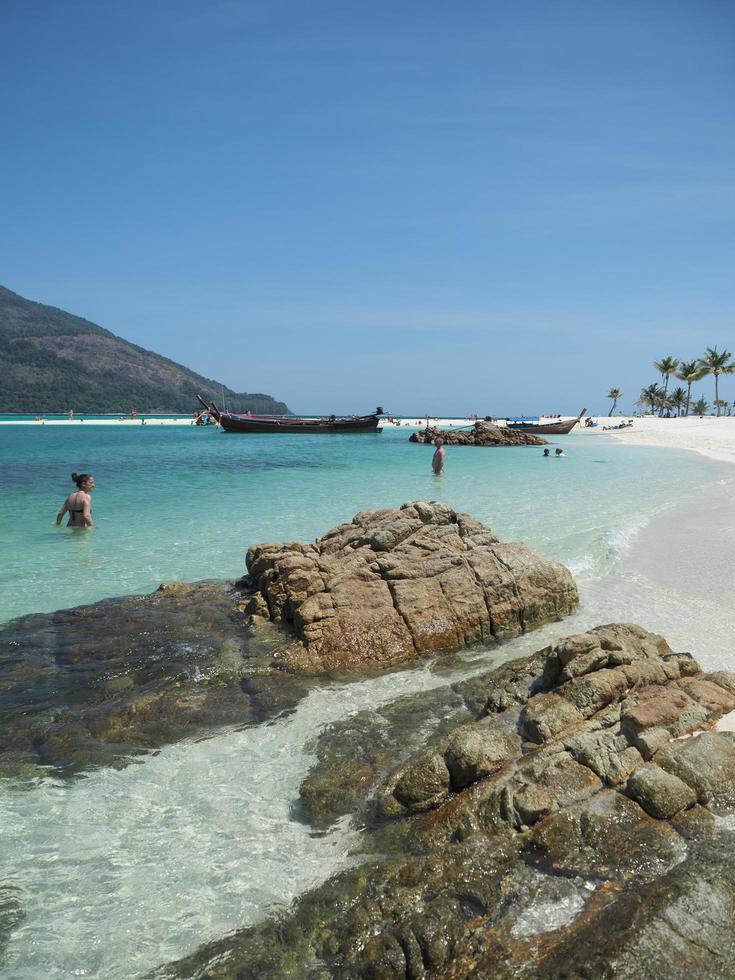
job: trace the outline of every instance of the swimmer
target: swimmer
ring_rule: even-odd
[[[546,447],[543,451],[543,457],[546,458],[550,458],[550,450]]]
[[[436,448],[432,460],[432,468],[435,475],[441,475],[444,466],[445,458],[445,453],[443,440],[437,437],[434,441],[434,445]]]
[[[563,449],[559,447],[555,449],[555,457],[558,458],[562,457],[565,455]]]
[[[79,474],[73,473],[71,478],[76,484],[78,489],[67,497],[56,518],[56,525],[60,524],[65,513],[69,512],[69,521],[67,526],[79,528],[92,526],[91,509],[91,492],[95,486],[94,477],[89,474]]]

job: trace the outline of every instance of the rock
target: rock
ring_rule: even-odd
[[[0,714],[0,773],[29,776],[75,776],[96,765],[122,766],[137,755],[184,738],[214,733],[224,726],[254,724],[291,706],[308,690],[306,681],[271,668],[274,651],[287,642],[272,625],[253,636],[237,608],[243,593],[227,582],[206,582],[193,585],[165,587],[149,595],[109,600],[55,613],[23,617],[0,627]]]
[[[0,957],[3,957],[8,944],[15,929],[22,924],[25,917],[25,912],[21,900],[22,892],[13,884],[0,882]]]
[[[392,796],[409,812],[427,809],[442,801],[448,795],[450,784],[450,774],[443,757],[438,752],[430,751],[420,755],[398,773],[391,790]]]
[[[579,602],[576,587],[567,569],[519,544],[501,544],[488,528],[443,504],[418,502],[393,510],[368,511],[357,515],[352,522],[333,529],[312,545],[290,543],[257,545],[248,551],[247,562],[254,595],[253,608],[262,613],[265,604],[273,621],[292,629],[299,643],[279,654],[276,663],[282,669],[308,674],[395,664],[428,654],[453,652],[470,643],[492,642],[514,636],[570,614]]]
[[[471,717],[460,694],[451,687],[435,689],[401,697],[377,711],[367,710],[327,727],[320,735],[316,744],[317,761],[298,790],[303,813],[314,828],[325,829],[343,814],[362,810],[375,785],[389,774],[398,761],[418,751],[429,737],[439,739]]]
[[[647,813],[658,819],[669,819],[697,802],[697,795],[689,786],[676,776],[667,772],[655,764],[647,764],[640,767],[633,772],[627,783],[627,792]]]
[[[432,735],[407,758],[398,758],[406,739],[383,741],[379,767],[398,762],[376,790],[376,818],[364,823],[362,854],[380,854],[380,860],[348,870],[297,901],[291,913],[206,946],[174,967],[175,976],[234,978],[278,976],[438,978],[493,977],[503,978],[572,977],[647,978],[730,977],[735,959],[735,834],[717,834],[714,813],[732,808],[735,782],[735,735],[724,733],[674,737],[671,733],[694,721],[694,705],[710,729],[726,710],[735,688],[735,675],[702,675],[691,658],[672,655],[661,638],[635,626],[614,624],[567,639],[539,653],[525,666],[514,662],[448,691],[484,714],[478,719]],[[645,763],[637,745],[650,732],[665,732],[665,741]],[[563,704],[574,709],[557,724]],[[354,737],[363,739],[366,728],[359,726]]]
[[[735,813],[735,733],[727,732],[706,733],[671,743],[656,753],[654,758],[658,766],[677,777],[693,790],[700,804],[705,805],[717,813]]]
[[[685,846],[675,831],[667,824],[651,819],[638,804],[620,793],[607,789],[586,800],[553,814],[534,827],[524,846],[526,858],[536,866],[557,875],[603,878],[620,881],[634,880],[638,882],[650,881],[665,871],[684,856]]]
[[[544,980],[562,977],[589,977],[628,980],[721,980],[732,977],[735,960],[735,834],[723,834],[718,837],[693,845],[686,859],[655,880],[638,888],[624,890],[615,900],[580,917],[575,927],[536,965],[532,975]],[[485,964],[479,962],[478,975],[483,975]]]
[[[452,788],[458,790],[498,770],[509,760],[520,756],[521,748],[521,741],[519,737],[505,732],[496,726],[489,725],[487,719],[477,723],[463,726],[457,730],[448,738],[443,756],[450,774]]]
[[[487,447],[510,446],[541,446],[549,444],[546,440],[532,433],[507,427],[500,427],[486,421],[478,421],[470,428],[463,429],[441,430],[435,427],[431,427],[412,433],[408,440],[415,443],[432,444],[437,438],[441,438],[445,444],[455,446],[483,446]]]

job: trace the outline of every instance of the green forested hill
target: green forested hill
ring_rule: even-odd
[[[0,413],[52,413],[68,411],[95,413],[129,413],[133,407],[139,412],[192,412],[197,408],[196,395],[201,394],[204,399],[221,401],[223,387],[228,410],[268,414],[289,413],[287,406],[268,395],[235,392],[169,359],[137,346],[86,320],[56,308],[28,300],[0,286]]]

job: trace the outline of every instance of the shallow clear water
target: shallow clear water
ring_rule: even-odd
[[[431,447],[408,443],[405,431],[359,436],[236,436],[200,428],[49,428],[0,426],[0,529],[4,558],[0,572],[0,621],[28,612],[49,611],[119,594],[150,591],[163,581],[242,575],[248,545],[267,540],[312,539],[364,509],[399,505],[407,500],[440,499],[489,523],[503,540],[521,540],[580,569],[603,565],[632,531],[656,509],[716,477],[718,466],[688,454],[632,448],[575,436],[565,438],[566,459],[543,459],[538,448],[481,449],[448,447],[446,472],[438,479],[430,472]],[[70,472],[93,472],[98,486],[93,495],[94,529],[80,532],[54,527],[55,513],[72,487]]]
[[[673,645],[727,664],[734,632],[705,600],[681,601],[618,563],[629,539],[657,510],[696,495],[723,475],[723,468],[691,454],[639,449],[582,437],[564,439],[565,460],[543,460],[539,448],[488,450],[448,447],[446,474],[434,479],[430,469],[431,448],[407,443],[405,431],[352,437],[236,437],[200,429],[0,429],[0,533],[3,543],[1,620],[30,611],[45,611],[128,592],[150,590],[163,580],[240,575],[247,545],[261,540],[311,539],[362,509],[396,505],[411,499],[441,499],[488,522],[503,539],[519,539],[570,564],[577,574],[582,600],[578,614],[507,645],[506,657],[535,650],[556,638],[606,621],[631,620],[665,633]],[[134,978],[286,903],[348,863],[356,832],[345,822],[323,836],[292,819],[292,805],[311,762],[313,737],[327,724],[409,692],[447,683],[450,679],[421,668],[353,684],[317,688],[289,716],[264,725],[170,746],[121,770],[99,769],[70,784],[48,779],[29,786],[0,781],[0,821],[4,835],[0,883],[15,889],[26,916],[11,936],[5,966],[9,975],[24,980],[73,976]],[[94,530],[76,533],[52,526],[72,469],[95,473]],[[498,654],[471,651],[472,671]]]

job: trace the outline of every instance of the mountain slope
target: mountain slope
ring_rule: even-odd
[[[204,399],[221,401],[223,389],[229,410],[268,414],[289,413],[287,406],[265,394],[237,393],[169,359],[128,342],[91,322],[56,308],[28,300],[0,285],[0,413],[56,413],[73,409],[78,413],[129,413],[133,407],[140,412],[192,412],[197,408],[196,395],[201,394]]]

